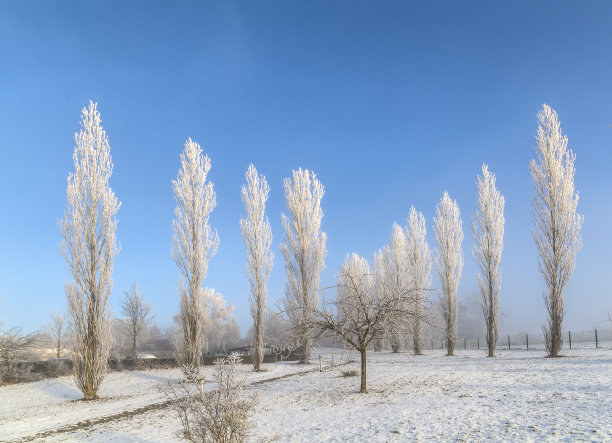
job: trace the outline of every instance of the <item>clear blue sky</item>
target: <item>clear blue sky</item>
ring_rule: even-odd
[[[72,170],[73,133],[78,129],[80,110],[91,99],[98,102],[115,166],[111,184],[121,202],[117,237],[123,247],[115,265],[112,307],[117,312],[119,298],[136,281],[152,304],[162,326],[168,326],[178,307],[176,288],[179,273],[169,254],[174,203],[170,183],[177,173],[184,141],[189,137],[199,142],[212,161],[210,179],[214,182],[218,204],[210,219],[221,239],[219,251],[210,264],[205,285],[219,290],[235,309],[244,334],[250,323],[244,267],[246,261],[238,221],[243,212],[239,189],[250,161],[267,176],[271,189],[268,210],[274,237],[275,264],[269,283],[269,304],[275,304],[284,291],[284,264],[277,247],[282,240],[280,215],[284,208],[282,180],[298,167],[314,169],[325,187],[323,230],[328,234],[328,254],[322,284],[330,284],[346,253],[355,251],[369,258],[387,241],[394,220],[404,224],[411,204],[426,214],[430,244],[433,210],[445,189],[458,201],[463,216],[465,266],[459,292],[463,298],[477,291],[470,222],[475,206],[475,179],[482,162],[488,162],[506,199],[506,245],[503,258],[502,331],[539,330],[545,316],[530,217],[532,186],[528,164],[533,155],[538,110],[544,102],[556,109],[577,158],[576,186],[580,193],[579,209],[584,215],[584,249],[578,254],[576,271],[566,290],[566,328],[588,329],[603,321],[612,304],[609,276],[612,263],[611,207],[612,183],[612,2],[502,2],[306,1],[132,2],[0,1],[0,300],[0,322],[36,329],[48,321],[48,311],[65,309],[63,285],[70,276],[59,252],[60,234],[56,224],[65,206],[66,175]]]

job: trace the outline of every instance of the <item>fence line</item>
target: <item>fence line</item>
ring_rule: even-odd
[[[562,336],[563,340],[562,349],[585,349],[608,348],[612,347],[612,330],[608,329],[591,329],[593,330],[573,331],[565,331]],[[538,333],[524,333],[513,335],[505,335],[499,337],[496,349],[516,350],[525,349],[536,349],[545,350],[545,340],[542,332]],[[455,349],[460,350],[486,349],[486,339],[482,337],[459,337],[456,342]],[[430,349],[446,349],[445,339],[439,338],[430,340]]]

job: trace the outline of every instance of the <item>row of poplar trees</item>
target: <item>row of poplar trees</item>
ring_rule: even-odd
[[[115,237],[120,203],[109,185],[113,167],[107,135],[102,126],[97,104],[91,102],[82,111],[80,131],[75,134],[74,167],[67,180],[67,205],[59,227],[63,237],[60,248],[73,279],[65,285],[71,327],[75,338],[74,370],[76,383],[86,399],[95,398],[106,371],[111,342],[108,299],[111,292],[114,260],[120,250]],[[533,235],[539,254],[539,268],[545,280],[544,298],[549,320],[543,327],[549,356],[557,356],[562,344],[563,290],[573,272],[576,255],[581,246],[582,216],[577,213],[578,195],[574,188],[574,153],[567,148],[567,137],[562,133],[556,112],[545,104],[538,115],[537,156],[530,165],[535,189],[532,216],[535,227]],[[217,250],[220,237],[210,228],[209,217],[216,204],[213,184],[206,178],[212,164],[197,142],[188,139],[180,158],[181,167],[172,185],[176,203],[173,231],[172,255],[180,271],[179,293],[182,336],[180,351],[185,365],[197,368],[203,355],[202,330],[205,319],[203,292],[208,263]],[[282,214],[284,238],[281,248],[287,275],[284,306],[302,362],[308,361],[313,344],[315,317],[319,300],[319,280],[326,254],[326,234],[321,231],[323,186],[312,171],[299,169],[283,182],[288,215]],[[239,221],[247,251],[247,275],[250,285],[250,306],[254,321],[253,363],[258,371],[264,355],[264,331],[267,306],[266,284],[273,264],[271,227],[264,210],[270,190],[265,178],[250,164],[241,194],[246,215]],[[473,218],[474,247],[473,254],[480,270],[479,280],[489,353],[492,357],[498,336],[501,280],[500,262],[503,245],[504,217],[504,199],[496,188],[494,176],[484,164],[478,182],[478,209]],[[448,355],[452,355],[456,336],[458,310],[457,291],[463,263],[461,245],[463,238],[460,213],[456,202],[446,192],[435,210],[434,231],[438,247],[435,262],[441,286],[440,304],[445,322]],[[411,211],[412,223],[418,225],[424,241],[425,232],[422,214]]]

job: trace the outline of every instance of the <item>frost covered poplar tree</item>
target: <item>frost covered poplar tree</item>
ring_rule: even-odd
[[[407,264],[406,253],[406,240],[404,232],[398,224],[394,223],[392,228],[392,232],[388,244],[380,251],[378,265],[381,269],[377,270],[385,280],[386,284],[398,291],[404,291],[408,284]],[[392,327],[390,328],[392,352],[396,353],[401,350],[402,342],[407,331],[406,318],[395,318],[390,320]],[[400,300],[401,303],[407,303],[407,300]]]
[[[73,156],[74,172],[68,175],[67,196],[67,206],[59,226],[63,239],[60,250],[67,262],[73,281],[66,284],[68,311],[75,348],[74,367],[76,385],[83,392],[85,400],[96,398],[98,390],[107,370],[107,361],[111,345],[110,318],[108,299],[112,289],[112,273],[115,258],[119,251],[115,236],[117,225],[116,214],[120,205],[109,184],[113,167],[107,135],[101,125],[101,120],[96,103],[90,101],[88,106],[82,110],[81,129],[75,136],[76,145]]]
[[[182,341],[181,346],[185,365],[196,370],[199,366],[202,352],[202,330],[204,318],[203,307],[203,283],[207,273],[208,263],[217,250],[219,239],[216,231],[212,232],[209,222],[209,217],[216,204],[215,194],[212,183],[206,179],[211,166],[209,157],[204,155],[200,145],[189,138],[180,157],[181,166],[176,180],[171,181],[176,202],[175,215],[172,226],[173,230],[172,256],[179,269],[181,277],[179,283],[180,309],[180,321],[182,332]]]
[[[406,240],[407,279],[414,299],[414,314],[411,324],[412,328],[413,350],[415,355],[422,355],[423,341],[423,323],[425,296],[431,285],[431,267],[432,261],[431,252],[426,240],[426,226],[424,217],[421,212],[417,212],[415,208],[411,207],[405,234]]]
[[[273,254],[270,250],[272,235],[270,224],[265,214],[265,207],[269,192],[269,187],[264,176],[259,174],[253,164],[250,164],[245,175],[247,184],[242,187],[242,200],[245,207],[246,217],[240,220],[243,240],[247,249],[248,270],[247,275],[250,285],[250,310],[253,318],[254,328],[252,351],[254,370],[259,371],[264,355],[264,334],[266,307],[267,291],[266,285],[273,263]]]
[[[461,245],[463,239],[462,222],[458,205],[445,191],[443,196],[436,208],[434,219],[434,231],[438,247],[435,263],[437,274],[441,284],[442,292],[440,298],[441,311],[445,324],[445,334],[447,345],[447,355],[454,356],[454,348],[457,336],[458,314],[458,301],[457,292],[463,265],[462,249]]]
[[[472,227],[474,242],[472,253],[480,272],[478,276],[478,282],[481,294],[481,305],[486,327],[486,340],[488,351],[488,357],[493,357],[498,338],[499,316],[500,308],[501,272],[500,265],[503,247],[504,225],[504,210],[505,200],[496,187],[496,175],[489,171],[487,164],[482,164],[482,176],[477,177],[477,210],[472,219]]]
[[[290,321],[295,343],[299,345],[301,362],[305,363],[309,360],[313,339],[313,315],[319,299],[319,285],[320,273],[324,267],[326,234],[320,231],[323,214],[321,207],[321,201],[325,190],[313,171],[300,169],[292,172],[292,179],[288,178],[284,179],[284,186],[288,216],[282,213],[282,222],[284,230],[284,243],[279,247],[284,258],[287,277],[285,295],[283,302],[285,311]]]
[[[548,313],[548,322],[543,328],[547,350],[550,357],[556,357],[562,345],[562,325],[564,314],[563,291],[575,268],[575,258],[582,245],[580,230],[584,219],[577,211],[579,196],[574,186],[575,154],[567,148],[568,139],[562,132],[557,113],[547,105],[543,105],[543,109],[538,114],[539,124],[537,134],[537,160],[532,159],[530,166],[535,192],[532,204],[532,217],[535,227],[533,237],[539,252],[539,268],[544,278],[547,288],[543,295]]]

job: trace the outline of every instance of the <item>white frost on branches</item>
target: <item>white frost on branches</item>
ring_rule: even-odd
[[[499,295],[501,288],[501,272],[500,265],[503,248],[504,224],[504,210],[505,200],[496,187],[496,175],[489,171],[487,164],[482,164],[482,176],[477,177],[477,209],[472,219],[472,227],[474,242],[472,253],[480,272],[478,276],[478,282],[481,294],[481,305],[486,327],[486,340],[489,357],[493,357],[498,338],[500,303]]]
[[[422,353],[423,343],[423,326],[424,306],[426,298],[426,292],[430,289],[431,283],[431,271],[432,259],[431,252],[426,240],[426,225],[424,216],[413,207],[411,207],[408,219],[408,225],[405,231],[406,245],[407,278],[414,300],[414,315],[412,321],[412,328],[413,348],[414,354],[419,355]]]
[[[176,180],[171,181],[176,202],[175,215],[172,226],[173,230],[172,256],[178,267],[181,275],[179,284],[181,325],[183,333],[183,345],[185,364],[195,368],[199,366],[202,351],[201,334],[204,316],[202,311],[203,301],[203,283],[207,273],[208,262],[216,252],[219,242],[217,232],[213,233],[209,224],[209,217],[216,204],[215,194],[212,183],[206,179],[211,166],[210,158],[204,154],[199,144],[188,138],[183,152],[180,157],[181,167]]]
[[[538,114],[539,124],[537,134],[537,161],[533,159],[530,165],[534,186],[534,192],[532,217],[535,228],[533,235],[539,254],[539,268],[544,278],[548,290],[543,294],[549,316],[547,325],[543,326],[547,350],[550,357],[556,357],[562,345],[562,323],[564,315],[563,290],[573,273],[577,253],[582,248],[581,230],[583,218],[577,211],[579,196],[574,186],[575,154],[567,148],[568,142],[567,136],[562,133],[557,113],[547,105],[543,105],[543,109]]]
[[[435,266],[441,285],[442,292],[440,298],[440,303],[442,314],[445,324],[445,333],[447,345],[447,355],[453,355],[457,334],[458,312],[458,303],[457,292],[463,265],[462,249],[461,245],[463,239],[462,222],[458,205],[445,191],[443,196],[436,208],[436,214],[434,218],[434,231],[439,250],[436,254]]]
[[[88,107],[82,110],[81,129],[75,136],[76,145],[73,156],[74,172],[69,174],[67,181],[67,205],[64,216],[59,225],[63,238],[60,248],[62,254],[66,260],[73,279],[72,283],[66,284],[67,301],[75,347],[74,369],[76,383],[86,399],[95,398],[107,369],[107,360],[111,344],[108,299],[112,289],[112,273],[115,258],[119,251],[115,236],[117,225],[116,214],[120,205],[109,185],[113,167],[107,135],[102,126],[97,104],[90,101]]]
[[[321,200],[324,194],[324,188],[313,172],[300,169],[292,172],[292,179],[286,178],[284,184],[288,216],[282,215],[285,242],[280,248],[284,258],[287,277],[284,301],[284,308],[290,320],[295,342],[301,349],[301,362],[307,362],[312,348],[313,332],[312,328],[313,314],[319,299],[319,285],[320,273],[324,267],[326,234],[320,231],[323,214],[321,207]]]
[[[254,324],[254,332],[252,348],[254,370],[259,371],[264,355],[264,334],[267,292],[266,284],[273,265],[273,254],[270,250],[272,235],[270,224],[265,214],[265,205],[270,191],[265,176],[259,174],[253,164],[250,164],[245,175],[247,184],[241,188],[241,194],[246,213],[246,218],[241,218],[240,223],[243,240],[247,249],[248,270],[247,275],[250,285],[250,309]]]

